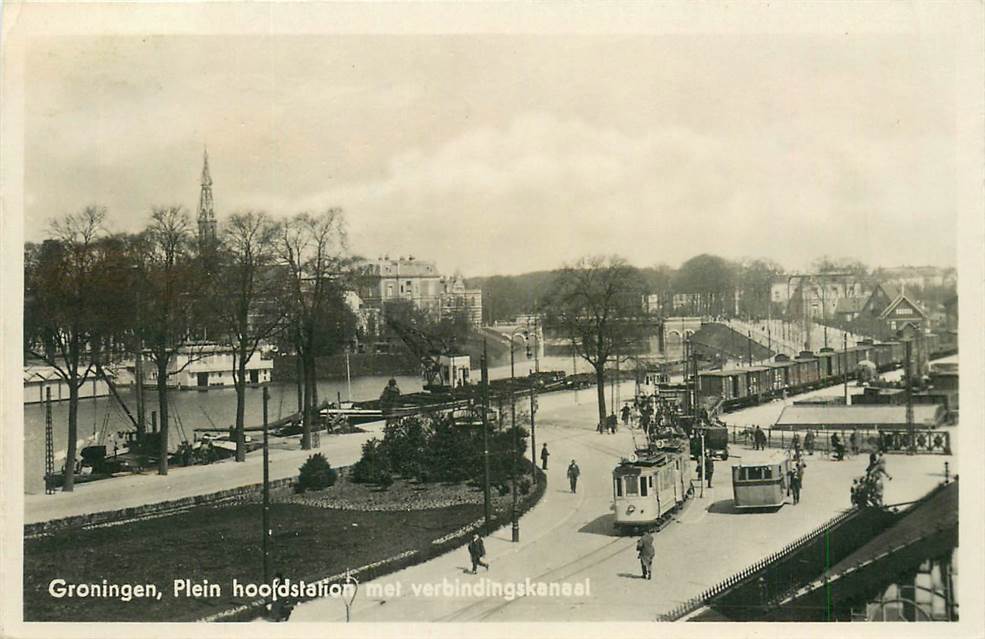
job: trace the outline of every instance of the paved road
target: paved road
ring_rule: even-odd
[[[714,488],[709,489],[655,537],[656,558],[652,582],[639,579],[634,539],[615,535],[611,523],[611,469],[633,447],[630,432],[599,436],[593,429],[594,407],[583,398],[581,405],[558,401],[540,410],[537,442],[546,441],[552,452],[548,489],[542,501],[521,520],[521,543],[511,544],[509,527],[496,532],[485,542],[492,568],[475,576],[464,572],[469,566],[467,552],[461,549],[369,583],[375,588],[390,587],[390,594],[371,596],[365,583],[351,611],[355,621],[498,621],[651,620],[770,552],[779,549],[842,511],[847,505],[851,479],[863,473],[866,460],[861,457],[840,462],[809,458],[801,504],[770,513],[737,513],[731,508],[730,465],[763,453],[739,448],[731,459],[716,470]],[[428,596],[413,591],[427,584],[474,585],[486,578],[502,584],[527,580],[589,584],[590,593],[579,597],[525,597],[508,601],[502,597]],[[888,463],[895,480],[886,484],[887,504],[917,499],[941,480],[944,458],[939,456],[893,457]],[[291,621],[344,621],[345,609],[339,600],[323,599],[298,606]],[[577,459],[582,471],[578,494],[569,494],[564,469],[571,457]]]

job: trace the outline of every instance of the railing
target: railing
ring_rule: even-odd
[[[910,435],[907,430],[895,429],[891,430],[863,429],[855,429],[858,439],[857,447],[860,453],[876,452],[899,453],[910,453]],[[921,428],[914,430],[915,447],[914,453],[952,455],[950,430],[929,430]],[[766,447],[781,449],[791,449],[795,434],[799,437],[802,454],[807,454],[804,442],[806,431],[776,430],[769,428],[761,428],[767,438]],[[813,429],[815,434],[814,451],[831,455],[832,449],[830,435],[837,432],[846,449],[846,455],[852,453],[849,440],[852,430],[834,429]],[[741,443],[753,446],[753,433],[755,426],[729,425],[731,444],[736,445]]]
[[[810,543],[816,540],[827,531],[839,525],[860,511],[853,509],[840,514],[794,541],[788,544],[784,548],[761,559],[744,569],[734,574],[695,597],[691,598],[668,613],[659,616],[658,621],[677,621],[705,606],[708,600],[745,581],[776,561],[786,558]]]

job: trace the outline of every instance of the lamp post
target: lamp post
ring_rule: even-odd
[[[519,542],[518,504],[517,479],[518,432],[516,425],[515,380],[515,339],[520,334],[526,342],[527,336],[527,331],[519,329],[514,329],[510,336],[510,397],[512,438],[513,442],[512,451],[511,477],[512,491],[512,542]]]
[[[265,584],[270,584],[270,540],[272,532],[270,526],[269,464],[268,415],[269,389],[265,384],[262,395],[263,430],[262,509],[262,521],[263,531],[262,544],[263,566],[263,579]]]

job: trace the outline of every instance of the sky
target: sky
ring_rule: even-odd
[[[94,203],[107,206],[111,231],[136,231],[146,223],[154,205],[182,204],[195,214],[204,147],[208,148],[217,216],[254,208],[278,217],[339,206],[346,212],[352,252],[367,257],[408,255],[435,261],[442,272],[478,276],[557,268],[588,254],[619,254],[638,266],[676,265],[699,253],[772,259],[789,268],[802,268],[821,255],[858,259],[874,266],[910,264],[956,265],[954,54],[947,41],[916,35],[732,36],[668,35],[511,35],[127,36],[60,36],[35,40],[28,52],[25,103],[25,240],[44,239],[50,219]]]

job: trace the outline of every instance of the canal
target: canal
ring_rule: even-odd
[[[227,428],[235,423],[236,395],[232,387],[211,389],[207,391],[183,390],[169,393],[171,420],[169,439],[173,448],[185,439],[192,440],[194,429],[214,427]],[[108,435],[134,428],[117,402],[109,397],[80,400],[78,423],[79,449],[94,442],[101,443]],[[26,492],[43,491],[45,410],[43,404],[24,405],[24,478]],[[273,421],[297,411],[297,386],[292,383],[271,383],[270,388],[269,420]],[[52,420],[56,466],[60,467],[67,448],[68,402],[62,401],[52,403]],[[357,401],[378,398],[389,378],[384,376],[355,377],[351,381],[351,398]],[[248,388],[246,392],[246,426],[256,426],[262,424],[262,388]],[[345,380],[318,382],[318,393],[320,401],[334,401],[340,396],[344,402],[349,399],[349,386]],[[571,358],[548,357],[540,360],[540,371],[559,370],[583,373],[591,369],[583,359],[574,366]],[[396,376],[396,380],[403,394],[422,391],[422,379],[416,376]],[[156,392],[150,387],[145,389],[145,411],[149,429],[152,411],[159,411]],[[534,370],[535,363],[519,352],[515,367],[516,376],[525,375]],[[509,378],[510,365],[490,368],[491,379]],[[135,411],[135,393],[130,389],[120,389],[121,396],[131,410]],[[473,368],[474,381],[478,382],[480,371]]]

